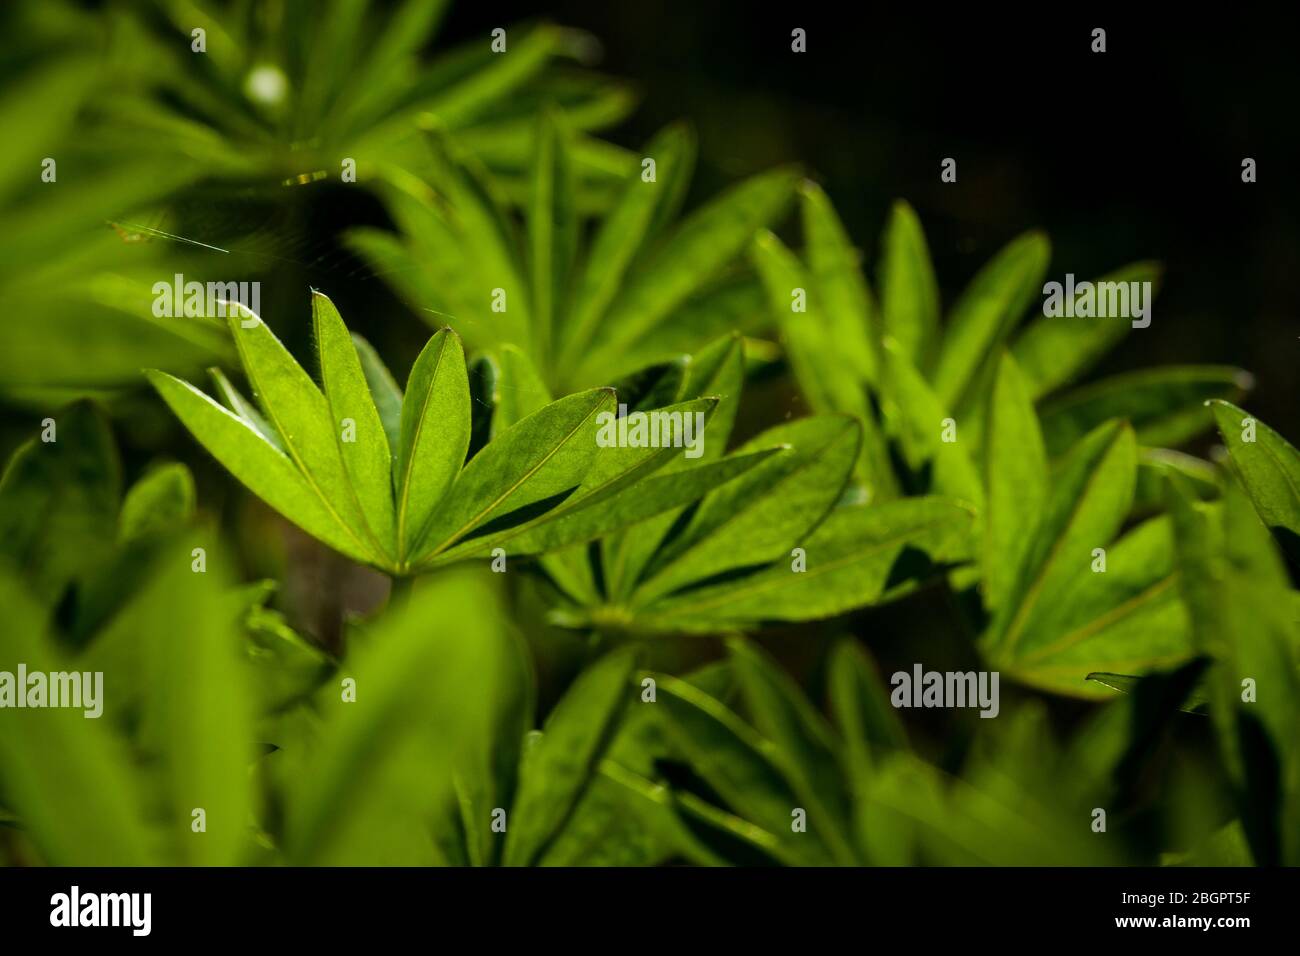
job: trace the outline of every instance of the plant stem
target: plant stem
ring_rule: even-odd
[[[411,576],[394,576],[391,580],[391,586],[387,606],[387,611],[393,611],[405,608],[409,601],[415,578]]]

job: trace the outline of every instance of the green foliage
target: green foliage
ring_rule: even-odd
[[[712,490],[688,508],[677,507],[621,533],[606,536],[595,549],[579,548],[546,557],[540,565],[558,592],[553,620],[567,626],[630,633],[712,633],[772,620],[796,621],[826,618],[882,599],[888,590],[897,593],[905,583],[890,576],[905,549],[923,550],[935,561],[955,561],[969,554],[971,512],[959,503],[935,497],[896,502],[881,508],[843,501],[860,436],[855,422],[842,415],[815,416],[767,430],[724,454],[743,387],[743,344],[732,336],[709,345],[697,355],[645,371],[635,382],[642,403],[682,402],[701,392],[718,392],[719,406],[707,427],[701,465],[690,467],[680,458],[641,486],[641,499],[679,502],[695,476],[746,468],[745,474]]]
[[[563,64],[586,59],[589,37],[546,23],[506,28],[508,54],[493,53],[490,38],[429,58],[445,5],[437,0],[107,3],[88,7],[52,0],[3,14],[30,49],[3,60],[0,127],[24,131],[0,160],[0,286],[14,319],[0,328],[0,396],[23,435],[0,476],[0,859],[23,865],[1294,865],[1300,863],[1300,452],[1239,406],[1253,381],[1239,368],[1198,363],[1085,378],[1128,335],[1128,320],[1032,317],[1052,252],[1038,231],[1012,238],[947,306],[918,215],[903,201],[892,209],[871,271],[825,192],[788,167],[757,174],[681,216],[696,158],[693,132],[671,124],[635,154],[592,137],[630,105],[624,85]],[[226,319],[158,317],[149,301],[156,282],[236,260],[285,298],[336,262],[341,240],[435,329],[400,385],[384,360],[403,340],[376,320],[378,349],[350,330],[328,297],[313,293],[310,346],[241,307]],[[910,711],[913,669],[999,679],[991,706]],[[103,690],[77,707],[11,706],[18,670],[103,675]],[[609,438],[641,412],[704,422],[696,444]],[[345,160],[391,218],[331,201]],[[1160,266],[1139,261],[1104,278],[1159,284]],[[1201,458],[1212,422],[1227,446]]]
[[[366,181],[379,166],[404,164],[418,125],[432,121],[458,131],[504,174],[520,177],[532,148],[530,119],[542,102],[555,102],[583,131],[619,120],[632,105],[627,89],[590,73],[556,73],[554,64],[580,58],[588,38],[546,23],[507,28],[507,56],[492,53],[489,38],[424,63],[418,54],[435,40],[448,5],[444,0],[405,0],[394,10],[355,0],[276,0],[261,4],[155,0],[111,10],[106,17],[115,45],[108,53],[115,66],[112,83],[94,103],[95,120],[134,136],[142,149],[187,162],[199,157],[207,174],[236,179],[310,179],[320,170],[337,177],[343,158],[356,159],[358,183]],[[584,138],[579,155],[582,171],[597,185],[631,161],[609,145]],[[203,56],[195,57],[196,28],[205,31]]]
[[[507,208],[507,188],[449,136],[436,131],[428,137],[427,176],[390,174],[382,191],[399,234],[373,229],[355,230],[350,242],[429,323],[454,325],[475,349],[517,346],[532,362],[542,380],[557,391],[611,383],[616,378],[698,346],[726,329],[733,316],[758,314],[756,288],[734,264],[757,230],[775,220],[788,204],[797,178],[793,170],[779,169],[747,179],[672,226],[689,182],[695,147],[692,134],[682,126],[670,126],[644,147],[644,156],[655,161],[653,180],[644,169],[629,169],[621,176],[612,208],[592,226],[589,247],[579,241],[585,233],[581,204],[573,201],[574,131],[559,113],[544,110],[539,119],[521,235]]]
[[[171,409],[219,462],[282,515],[342,554],[397,576],[421,573],[450,562],[487,555],[506,544],[523,554],[576,544],[684,502],[678,495],[640,496],[636,483],[662,465],[673,449],[643,448],[597,457],[597,418],[616,404],[613,389],[594,389],[549,403],[509,426],[467,462],[471,420],[467,369],[459,337],[451,330],[440,331],[428,343],[411,371],[397,424],[391,377],[368,348],[355,346],[331,301],[316,292],[313,307],[324,394],[260,319],[242,308],[228,318],[246,374],[262,409],[257,415],[222,377],[222,393],[235,399],[227,408],[186,382],[161,372],[150,372],[150,380]],[[696,496],[741,472],[712,470],[688,490]],[[709,414],[715,402],[705,399],[676,410]],[[377,401],[368,381],[377,379],[386,394]],[[380,403],[391,417],[388,425],[380,418]],[[390,446],[390,433],[400,436],[396,451]]]
[[[1220,401],[1210,403],[1219,429],[1227,445],[1232,468],[1246,489],[1260,517],[1277,539],[1292,562],[1300,566],[1300,452],[1275,431],[1228,402]]]

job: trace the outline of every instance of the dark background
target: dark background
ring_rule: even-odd
[[[774,8],[739,2],[558,0],[548,3],[453,3],[440,43],[478,40],[496,26],[541,18],[590,31],[604,46],[598,68],[635,84],[642,101],[631,119],[605,136],[633,148],[674,118],[691,120],[701,140],[700,162],[689,203],[699,203],[742,175],[785,162],[800,162],[827,190],[873,272],[889,203],[899,196],[914,204],[927,231],[945,304],[1001,245],[1027,228],[1043,228],[1054,242],[1050,278],[1091,278],[1136,259],[1160,259],[1167,269],[1150,328],[1133,332],[1097,373],[1175,362],[1240,365],[1257,377],[1250,408],[1294,439],[1300,430],[1300,329],[1297,104],[1300,88],[1293,15],[1260,13],[1239,5],[1153,14],[1130,9],[1075,15],[1025,7],[973,16],[926,4],[901,14],[863,5],[796,3]],[[957,158],[958,182],[940,183],[940,160]],[[1107,53],[1091,53],[1092,28],[1107,29]],[[792,28],[807,30],[807,53],[790,52]],[[1256,159],[1258,182],[1241,182],[1241,160]]]

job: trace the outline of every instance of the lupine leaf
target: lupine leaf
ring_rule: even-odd
[[[970,556],[972,511],[956,502],[935,498],[915,498],[880,504],[835,508],[807,539],[798,543],[806,554],[806,571],[795,571],[788,553],[768,567],[727,582],[694,588],[655,602],[644,610],[650,625],[668,630],[713,631],[727,625],[747,626],[765,620],[808,620],[824,618],[878,601],[891,584],[890,574],[904,549],[924,551],[935,563]]]
[[[585,368],[598,368],[618,355],[620,349],[662,320],[720,268],[743,251],[757,230],[775,219],[785,209],[793,195],[797,174],[793,169],[780,169],[750,178],[693,214],[666,240],[659,252],[639,271],[611,309],[604,324],[611,332],[586,355]]]
[[[187,383],[161,372],[151,371],[147,374],[151,384],[186,427],[215,458],[240,481],[282,515],[342,554],[364,563],[370,563],[374,558],[332,508],[321,498],[319,489],[309,484],[289,457],[276,449],[247,423]]]
[[[1035,400],[1074,380],[1090,369],[1130,332],[1132,322],[1119,318],[1050,317],[1039,315],[1015,340],[1013,354],[1027,381]],[[1162,269],[1158,262],[1138,262],[1099,278],[1095,282],[1149,282],[1153,297],[1159,287]]]
[[[607,655],[580,675],[548,718],[541,737],[525,762],[512,812],[513,822],[505,852],[506,865],[527,865],[545,850],[548,842],[564,824],[594,773],[613,736],[619,717],[634,694],[630,680],[634,664],[634,655],[625,649]]]
[[[1129,426],[1112,422],[1097,428],[1077,444],[1055,473],[1046,506],[1016,569],[1014,581],[985,638],[987,650],[996,660],[1013,660],[1018,654],[1020,641],[1031,642],[1042,631],[1040,621],[1051,620],[1063,595],[1076,588],[1091,571],[1094,549],[1108,547],[1130,509],[1136,477],[1136,442]]]
[[[366,527],[362,510],[343,463],[327,400],[312,380],[273,334],[267,324],[246,309],[231,308],[228,319],[243,365],[268,421],[281,437],[287,455],[297,467],[304,481],[316,491],[325,508],[331,511],[369,561],[378,561],[384,551],[375,534]]]
[[[881,335],[893,338],[910,361],[919,369],[925,370],[938,341],[940,308],[939,292],[923,230],[912,206],[900,200],[894,204],[883,238],[878,282],[881,298]]]
[[[933,378],[935,392],[942,404],[953,409],[960,407],[968,389],[989,354],[1005,340],[1039,293],[1050,255],[1050,245],[1042,233],[1030,232],[1015,239],[996,255],[972,280],[953,307]]]
[[[391,558],[394,538],[394,504],[392,490],[392,455],[381,419],[371,393],[357,352],[342,320],[332,302],[317,291],[313,296],[313,322],[321,369],[321,378],[341,456],[353,489],[369,527],[386,557]]]
[[[528,506],[573,493],[582,482],[597,451],[597,415],[603,410],[613,410],[614,395],[611,389],[593,389],[558,400],[512,426],[485,447],[462,471],[452,490],[432,519],[431,526],[415,555],[416,561],[430,559],[491,521]]]
[[[1025,383],[1010,355],[1004,353],[999,364],[991,400],[987,409],[988,423],[985,429],[983,481],[986,495],[982,565],[985,605],[991,609],[1000,605],[1011,586],[1023,552],[1037,523],[1048,492],[1048,466],[1037,416]]]
[[[1139,443],[1145,446],[1176,447],[1213,426],[1213,416],[1203,407],[1210,399],[1237,400],[1253,386],[1251,376],[1239,369],[1223,366],[1172,366],[1119,375],[1083,387],[1048,401],[1042,409],[1042,420],[1049,454],[1058,454],[1093,428],[1109,419],[1124,418],[1134,426]]]
[[[468,375],[459,337],[448,328],[433,336],[417,358],[407,383],[402,411],[401,445],[398,457],[396,515],[399,560],[406,561],[413,557],[432,517],[443,502],[461,470],[469,443],[471,422]]]
[[[1213,401],[1210,406],[1229,451],[1232,464],[1265,525],[1281,543],[1290,560],[1300,566],[1300,452],[1278,433],[1240,408],[1226,401]],[[1252,427],[1255,441],[1244,440]]]
[[[800,537],[820,521],[843,492],[857,454],[859,430],[852,418],[825,415],[770,429],[737,450],[738,454],[788,442],[792,447],[776,455],[736,481],[724,485],[703,499],[686,528],[657,555],[638,590],[638,601],[661,596],[694,581],[742,566],[761,564],[788,553]]]
[[[824,192],[812,182],[805,182],[801,189],[801,208],[808,260],[815,295],[819,300],[819,310],[826,323],[825,331],[835,345],[838,359],[860,379],[869,383],[876,379],[875,341],[879,336],[876,326],[875,308],[863,276],[858,254]]]

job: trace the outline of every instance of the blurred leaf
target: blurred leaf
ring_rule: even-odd
[[[991,611],[1001,605],[1013,584],[1013,577],[1037,523],[1048,494],[1048,465],[1037,416],[1025,383],[1010,355],[1004,352],[999,363],[987,414],[984,445],[983,482],[987,497],[984,519],[984,547],[982,556],[983,590],[985,604]]]
[[[897,341],[903,353],[918,369],[926,369],[938,341],[940,308],[939,292],[923,230],[918,218],[910,205],[901,200],[894,203],[882,242],[883,255],[879,265],[882,306],[882,334]]]
[[[630,681],[634,660],[632,653],[622,650],[607,655],[582,673],[549,717],[540,739],[524,765],[512,813],[513,823],[505,853],[506,865],[527,865],[535,860],[572,813],[580,795],[592,777],[610,741],[620,715],[633,693]]]
[[[769,849],[788,863],[828,863],[820,844],[791,833],[792,811],[799,806],[799,800],[775,764],[774,747],[717,700],[686,682],[664,675],[656,675],[659,712],[672,742],[716,793],[760,827],[776,837]]]
[[[143,788],[128,753],[106,721],[86,717],[83,708],[6,708],[4,733],[0,735],[0,792],[48,863],[65,866],[133,866],[158,862],[142,813]],[[45,614],[29,599],[25,586],[0,571],[0,599],[6,609],[7,626],[0,628],[0,669],[15,674],[21,662],[29,673],[69,672],[75,666],[57,653],[47,640]],[[26,695],[26,686],[15,691]]]
[[[728,647],[746,702],[760,732],[775,745],[776,756],[787,778],[792,782],[811,821],[811,831],[841,865],[854,865],[855,856],[847,834],[849,796],[845,787],[829,730],[823,718],[809,704],[796,684],[769,659],[754,647],[739,640],[730,640]]]
[[[1229,451],[1232,464],[1264,524],[1279,541],[1291,561],[1300,567],[1300,453],[1279,434],[1238,407],[1226,401],[1212,401],[1210,406]]]
[[[1175,447],[1212,426],[1212,417],[1203,407],[1208,400],[1215,398],[1238,399],[1252,386],[1248,373],[1230,367],[1208,366],[1181,367],[1175,366],[1119,375],[1084,387],[1050,401],[1043,407],[1042,416],[1049,454],[1058,454],[1093,428],[1109,419],[1126,419],[1132,424],[1141,445]]]
[[[983,641],[994,661],[1010,663],[1027,651],[1036,637],[1051,633],[1053,623],[1060,620],[1061,598],[1085,582],[1095,559],[1094,548],[1107,548],[1130,509],[1136,473],[1136,445],[1132,430],[1119,423],[1107,423],[1092,432],[1077,444],[1054,474],[1046,507],[1015,570],[1013,582]],[[1087,666],[1079,673],[1080,683],[1087,672],[1106,668]]]
[[[954,304],[933,377],[934,389],[941,403],[953,409],[960,406],[981,365],[1008,336],[1039,292],[1050,255],[1050,247],[1045,235],[1031,231],[1012,241],[977,274]]]
[[[177,462],[154,469],[134,484],[126,493],[118,519],[118,541],[128,543],[156,534],[176,531],[192,519],[195,506],[195,491],[192,477],[187,467]]]
[[[487,672],[495,628],[500,626],[493,595],[481,576],[453,571],[416,588],[408,606],[376,624],[376,633],[348,660],[346,675],[355,681],[355,702],[344,701],[338,685],[326,686],[321,699],[325,717],[319,746],[309,757],[289,794],[286,854],[299,864],[391,864],[397,862],[430,862],[435,854],[424,821],[439,792],[446,792],[463,733],[485,718],[490,702],[475,689],[477,676]],[[436,620],[440,625],[431,632],[428,622]]]
[[[804,182],[800,192],[804,231],[808,245],[808,258],[814,290],[811,294],[821,301],[827,337],[835,343],[839,360],[860,379],[871,383],[876,377],[875,342],[877,338],[875,311],[862,271],[858,254],[824,192],[812,182]]]
[[[106,557],[116,536],[117,509],[121,493],[120,463],[104,415],[89,402],[79,402],[55,413],[40,429],[52,441],[34,438],[22,445],[9,461],[0,480],[0,556],[24,576],[37,599],[47,603],[55,601],[69,584]]]
[[[1130,332],[1131,322],[1115,319],[1082,319],[1065,316],[1051,317],[1039,315],[1017,338],[1013,347],[1013,354],[1027,380],[1035,400],[1078,378],[1089,370]],[[1157,262],[1137,262],[1101,277],[1093,284],[1110,283],[1149,282],[1153,298],[1161,283],[1162,267]]]

